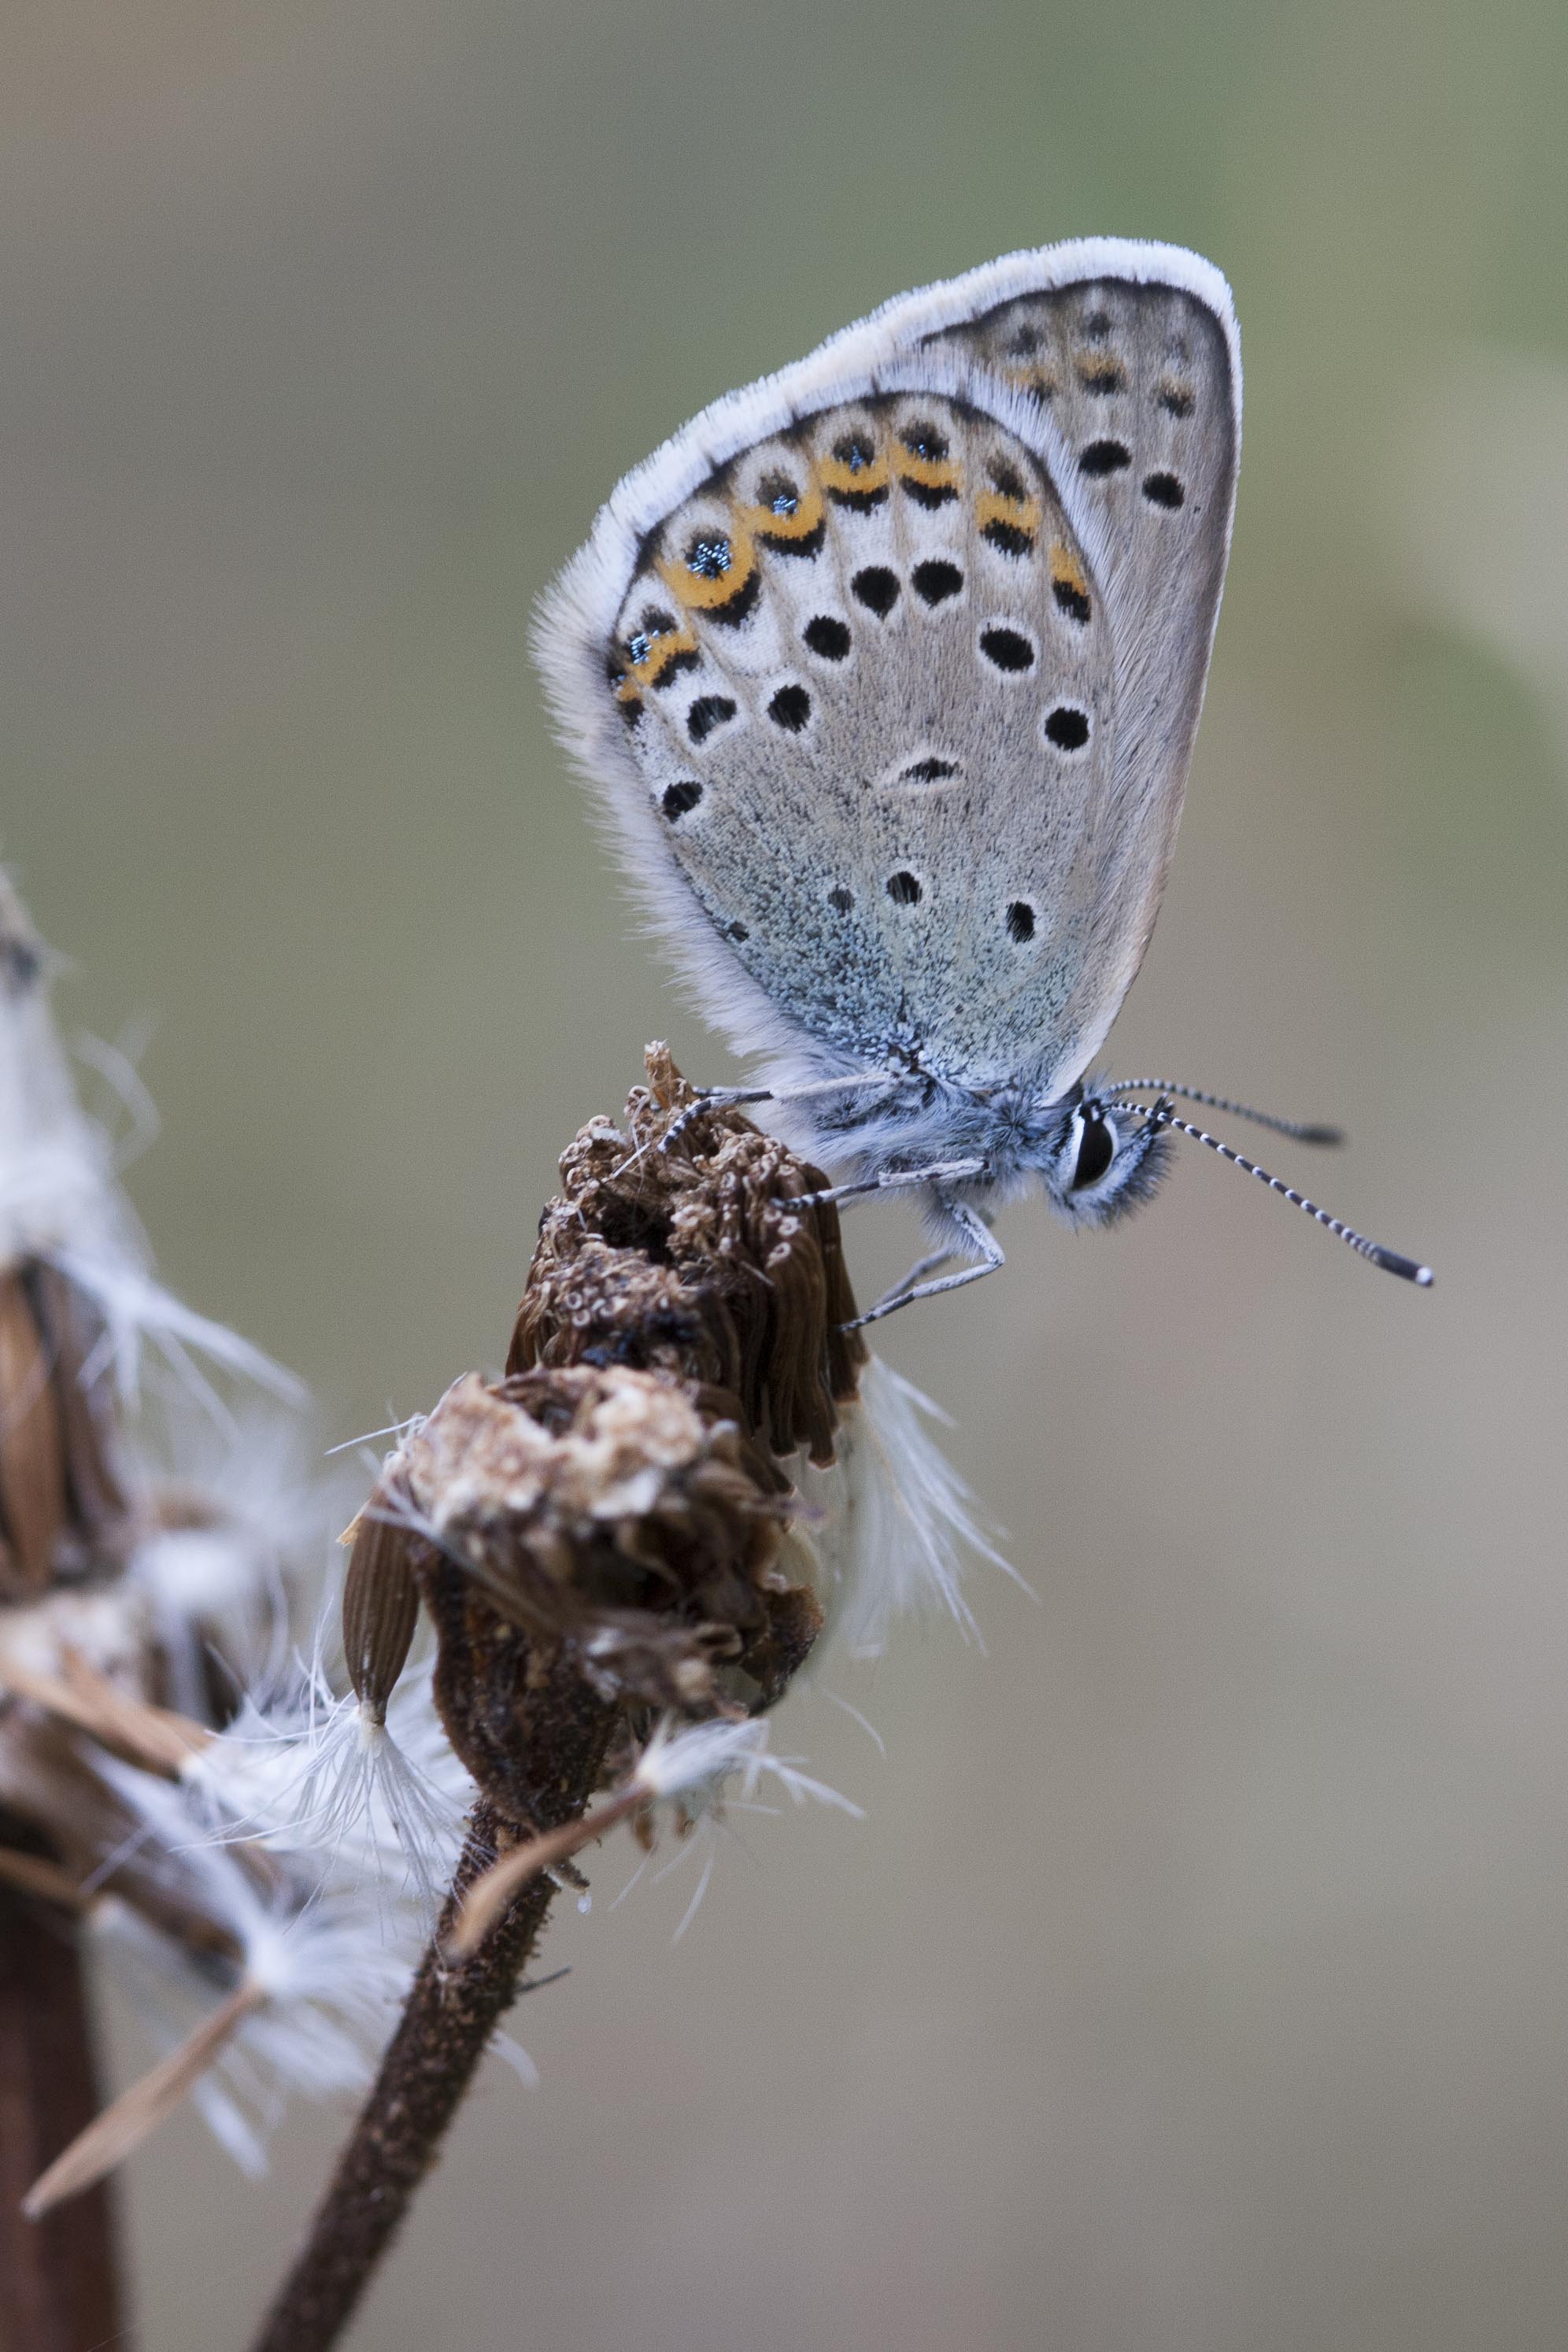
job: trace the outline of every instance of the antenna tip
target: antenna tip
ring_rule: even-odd
[[[1327,1147],[1342,1147],[1346,1141],[1345,1131],[1340,1127],[1325,1124],[1310,1124],[1299,1127],[1295,1139],[1310,1145]]]
[[[1431,1287],[1435,1279],[1432,1268],[1380,1246],[1374,1246],[1372,1254],[1375,1264],[1421,1287]]]

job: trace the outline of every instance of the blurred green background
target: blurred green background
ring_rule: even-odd
[[[915,1628],[875,1672],[827,1658],[817,1680],[872,1717],[888,1757],[820,1694],[791,1700],[780,1738],[870,1813],[748,1822],[679,1947],[680,1878],[605,1915],[629,1857],[604,1854],[594,1916],[563,1920],[550,1954],[574,1972],[518,2013],[543,2088],[488,2078],[353,2340],[383,2352],[435,2345],[1112,2352],[1544,2352],[1568,2339],[1568,1707],[1562,1511],[1568,794],[1568,14],[1547,0],[905,5],[213,0],[49,0],[9,11],[0,117],[5,714],[0,845],[73,971],[58,993],[68,1028],[158,1022],[142,1066],[166,1128],[131,1181],[170,1282],[309,1375],[332,1441],[428,1402],[458,1370],[500,1360],[556,1154],[586,1115],[617,1107],[654,1033],[704,1078],[728,1068],[635,936],[542,719],[524,646],[530,604],[619,474],[697,407],[900,289],[1024,244],[1100,231],[1191,243],[1232,278],[1247,359],[1247,437],[1235,557],[1174,881],[1116,1056],[1352,1129],[1332,1166],[1281,1146],[1278,1162],[1360,1225],[1437,1265],[1429,1297],[1389,1282],[1195,1151],[1130,1229],[1075,1241],[1033,1207],[1006,1217],[1007,1276],[890,1326],[884,1352],[960,1416],[951,1443],[1039,1601],[981,1569],[971,1589],[989,1652]],[[271,2183],[254,2190],[182,2118],[132,2168],[131,2206],[147,2346],[237,2346],[316,2189],[342,2116],[286,2123]],[[877,1208],[851,1227],[863,1296],[912,1255],[909,1217]]]

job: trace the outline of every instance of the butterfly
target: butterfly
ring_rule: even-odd
[[[741,1052],[770,1056],[756,1087],[709,1091],[704,1099],[771,1103],[785,1134],[845,1177],[826,1198],[914,1190],[938,1244],[862,1320],[972,1281],[1003,1264],[994,1212],[1034,1185],[1074,1224],[1106,1224],[1151,1195],[1175,1131],[1193,1136],[1299,1204],[1367,1258],[1423,1285],[1430,1270],[1372,1243],[1174,1111],[1174,1097],[1218,1107],[1310,1142],[1335,1137],[1172,1082],[1090,1074],[1148,945],[1171,861],[1226,571],[1241,440],[1240,344],[1229,287],[1211,263],[1169,245],[1096,238],[1018,253],[891,300],[796,363],[713,403],[622,481],[541,605],[534,646],[562,737],[606,806],[630,881],[710,1016]]]

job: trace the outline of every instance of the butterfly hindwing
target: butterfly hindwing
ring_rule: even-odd
[[[921,392],[839,403],[737,457],[651,535],[616,625],[610,676],[635,756],[675,857],[708,918],[770,998],[815,1035],[873,1066],[903,1052],[960,1082],[994,1082],[1026,1061],[1059,1019],[1079,960],[1074,879],[1111,773],[1115,734],[1109,624],[1081,549],[1038,459],[994,417],[950,397]]]
[[[611,801],[634,877],[710,1006],[739,1044],[791,1045],[820,1066],[917,1062],[963,1087],[1013,1080],[1051,1094],[1079,1075],[1110,1026],[1152,928],[1178,815],[1226,562],[1239,432],[1239,378],[1228,297],[1217,272],[1170,248],[1100,243],[1020,255],[890,304],[793,368],[714,404],[624,482],[544,608],[540,640],[548,684],[579,753]]]

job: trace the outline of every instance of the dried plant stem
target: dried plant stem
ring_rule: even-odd
[[[0,2352],[79,2352],[117,2337],[121,2323],[113,2221],[109,2187],[103,2183],[40,2223],[24,2218],[20,2201],[32,2179],[90,2119],[99,2105],[91,2060],[91,2033],[73,1920],[30,1897],[0,1886]]]
[[[447,1949],[448,1958],[458,1961],[471,1957],[479,1948],[497,1917],[530,1880],[566,1859],[648,1803],[647,1790],[635,1785],[609,1798],[584,1818],[515,1848],[492,1865],[469,1888]]]
[[[773,1704],[809,1651],[823,1621],[816,1595],[784,1565],[792,1487],[780,1464],[802,1450],[825,1465],[864,1358],[834,1209],[817,1200],[826,1179],[732,1111],[698,1107],[663,1047],[655,1046],[626,1114],[633,1134],[591,1120],[562,1159],[563,1195],[545,1210],[503,1381],[459,1379],[402,1446],[357,1524],[344,1611],[345,1648],[362,1706],[383,1708],[408,1650],[417,1591],[437,1636],[433,1694],[448,1739],[480,1790],[449,1896],[379,2073],[294,2268],[256,2338],[252,2352],[326,2352],[337,2340],[425,2177],[534,1950],[555,1889],[550,1874],[579,1845],[650,1801],[652,1784],[616,1785],[584,1823],[589,1805],[663,1714],[698,1725]]]
[[[321,2352],[335,2342],[438,2153],[441,2141],[507,2009],[544,1924],[556,1885],[548,1876],[536,1878],[473,1958],[455,1965],[445,1957],[445,1944],[468,1888],[492,1859],[499,1827],[491,1809],[480,1802],[436,1936],[421,1967],[377,2078],[313,2221],[306,2246],[255,2341],[254,2352]]]
[[[472,1958],[454,1965],[446,1948],[470,1887],[502,1852],[542,1829],[577,1821],[595,1791],[616,1719],[616,1709],[588,1698],[571,1662],[558,1659],[531,1690],[526,1714],[515,1702],[529,1664],[529,1649],[474,1609],[462,1576],[437,1569],[426,1589],[434,1616],[468,1661],[469,1702],[495,1728],[526,1828],[484,1796],[477,1801],[448,1897],[376,2079],[315,2216],[303,2249],[255,2341],[254,2352],[323,2352],[337,2340],[430,2167],[539,1940],[556,1885],[547,1875],[531,1880]]]

